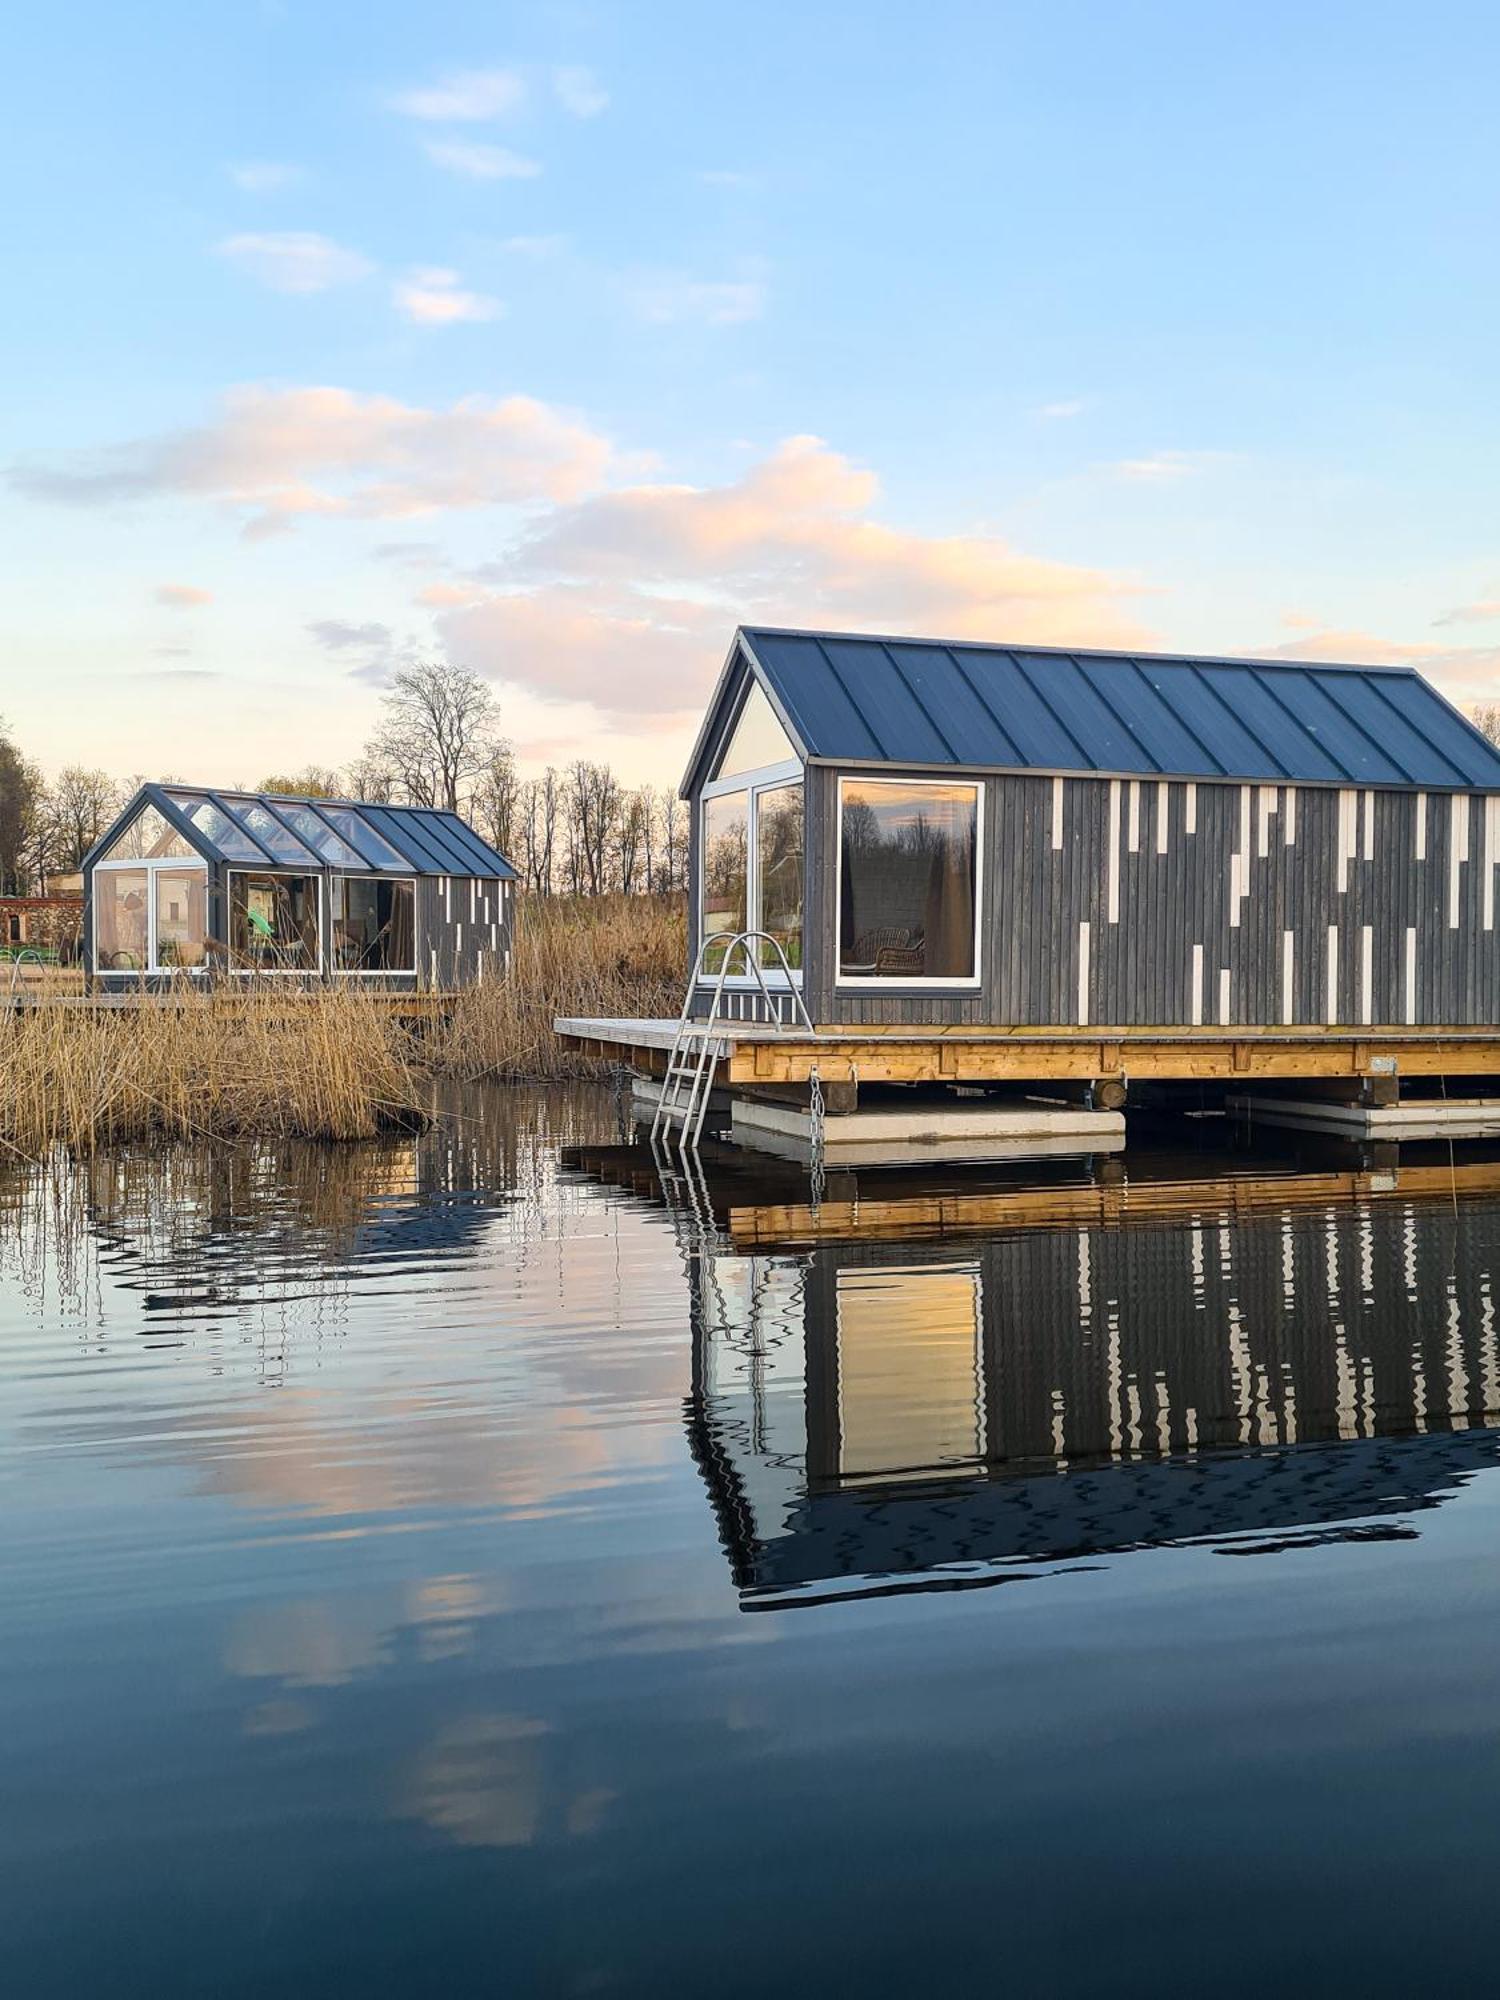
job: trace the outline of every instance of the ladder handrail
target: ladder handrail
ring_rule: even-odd
[[[780,1028],[783,1024],[764,975],[760,951],[749,948],[767,943],[775,953],[773,970],[778,966],[806,1033],[815,1034],[800,984],[795,982],[780,939],[765,931],[747,929],[726,937],[721,933],[709,933],[701,940],[692,967],[651,1128],[652,1142],[681,1105],[680,1153],[698,1149],[711,1093],[712,1079],[722,1049],[717,1048],[726,980],[736,954],[741,952],[765,1003],[767,1025]],[[692,1010],[709,948],[724,947],[706,1021],[694,1020]],[[695,1066],[683,1059],[683,1049],[696,1038],[698,1052]],[[682,1102],[682,1083],[689,1082],[685,1106]]]

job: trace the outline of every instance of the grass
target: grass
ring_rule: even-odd
[[[555,1014],[662,1014],[679,1006],[685,949],[682,899],[523,899],[510,973],[459,995],[448,1017],[417,1032],[377,996],[346,982],[301,992],[272,977],[202,991],[184,984],[162,1003],[117,1010],[90,1010],[62,991],[31,997],[21,1010],[0,1009],[0,1149],[31,1159],[60,1147],[84,1154],[106,1145],[157,1139],[360,1139],[422,1122],[441,1078],[552,1079],[600,1074],[606,1065],[563,1049],[550,1027]]]

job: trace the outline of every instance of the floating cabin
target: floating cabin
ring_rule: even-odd
[[[386,992],[451,991],[504,970],[511,955],[515,870],[455,813],[422,808],[148,784],[137,793],[84,861],[84,959],[91,989],[166,988],[184,976],[266,974],[310,983],[352,977]]]
[[[691,1007],[702,1018],[714,1005],[719,959],[711,940],[749,929],[771,933],[787,961],[764,946],[770,1007],[743,962],[732,963],[719,995],[729,1089],[806,1085],[815,1066],[824,1087],[888,1083],[1083,1084],[1093,1104],[1122,1105],[1134,1079],[1295,1079],[1395,1092],[1397,1076],[1500,1073],[1500,931],[1495,920],[1500,863],[1500,753],[1413,669],[1075,651],[748,628],[737,632],[681,788],[692,809],[689,961],[709,941]],[[653,1024],[570,1023],[570,1032],[653,1060],[669,1042]],[[814,1032],[809,1034],[787,985],[798,985]]]

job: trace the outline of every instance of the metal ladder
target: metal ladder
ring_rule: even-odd
[[[721,934],[710,934],[701,941],[693,965],[651,1127],[653,1145],[672,1123],[679,1120],[678,1150],[684,1154],[698,1149],[718,1062],[725,1051],[720,1034],[726,980],[737,954],[742,955],[765,1003],[766,1023],[774,1028],[783,1025],[775,999],[790,996],[798,1024],[810,1037],[815,1032],[799,985],[795,983],[780,940],[763,931],[745,930],[726,938]],[[709,949],[723,947],[709,1013],[703,1021],[693,1019],[692,1008]],[[758,946],[763,943],[773,948],[772,969],[778,969],[785,983],[774,995],[764,976]]]

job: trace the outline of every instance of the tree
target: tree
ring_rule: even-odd
[[[477,776],[470,804],[471,818],[489,843],[509,859],[516,843],[520,788],[513,747],[508,741],[500,740],[492,745],[488,759]]]
[[[1473,718],[1476,727],[1491,744],[1500,747],[1500,703],[1480,703],[1475,707]]]
[[[618,780],[609,765],[580,759],[569,766],[565,787],[570,885],[575,893],[601,894],[607,885],[606,862],[617,827],[622,792]]]
[[[310,764],[299,773],[292,775],[271,775],[262,778],[254,789],[260,792],[281,795],[334,799],[344,797],[339,770]]]
[[[488,763],[495,745],[496,714],[493,694],[487,683],[470,669],[441,662],[427,662],[399,669],[382,699],[384,717],[364,754],[388,769],[407,803],[457,812]]]
[[[79,868],[85,855],[103,833],[123,803],[113,780],[105,770],[67,765],[47,789],[40,809],[45,822],[49,865],[54,871],[69,872]]]
[[[542,777],[528,780],[520,787],[516,816],[518,848],[516,859],[524,881],[531,891],[539,895],[549,895],[553,887],[559,787],[555,767],[548,766]]]
[[[30,850],[41,787],[39,775],[9,739],[0,724],[0,893],[22,893],[32,875]]]

